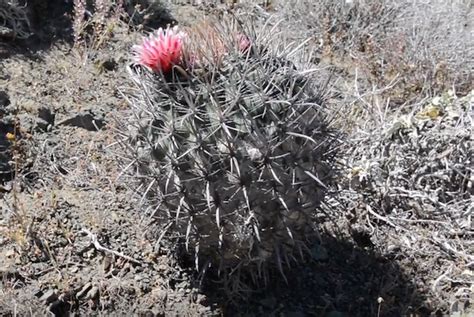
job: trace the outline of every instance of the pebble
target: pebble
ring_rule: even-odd
[[[101,64],[101,68],[108,71],[113,71],[117,69],[118,63],[112,58],[111,58],[104,60]]]

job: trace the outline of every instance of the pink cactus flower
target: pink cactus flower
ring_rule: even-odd
[[[160,28],[156,31],[143,39],[142,45],[134,45],[132,49],[134,53],[134,58],[135,62],[148,68],[153,71],[167,73],[172,69],[173,65],[180,64],[182,57],[182,51],[185,34],[184,32],[179,31],[177,26],[164,29]]]

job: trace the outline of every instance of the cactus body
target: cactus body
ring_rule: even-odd
[[[198,269],[215,268],[221,273],[246,268],[260,277],[267,267],[274,267],[283,272],[283,266],[301,257],[306,251],[306,242],[315,237],[315,213],[324,196],[329,167],[327,160],[330,137],[326,127],[324,112],[309,77],[304,76],[289,60],[259,46],[253,38],[251,50],[229,50],[220,58],[218,66],[195,69],[183,75],[183,69],[165,77],[145,72],[133,75],[139,89],[131,101],[135,111],[133,122],[136,132],[128,147],[134,150],[135,165],[149,201],[155,205],[155,214],[162,229],[161,242],[171,246],[182,245],[195,259]]]

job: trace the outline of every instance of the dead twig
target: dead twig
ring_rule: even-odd
[[[135,259],[120,252],[109,249],[104,247],[98,242],[97,237],[97,236],[90,231],[86,229],[82,228],[81,232],[83,232],[88,235],[88,236],[91,240],[91,242],[97,250],[105,253],[109,253],[114,255],[125,259],[136,264],[140,265],[144,264],[142,262]]]
[[[368,205],[366,205],[366,209],[367,211],[378,219],[382,221],[383,221],[388,224],[394,228],[399,228],[405,231],[406,231],[406,229],[400,226],[398,226],[392,222],[387,218],[378,214],[379,213],[374,212],[372,208]]]

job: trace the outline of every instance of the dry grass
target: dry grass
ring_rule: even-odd
[[[345,175],[340,184],[337,199],[329,203],[328,214],[333,219],[339,213],[344,215],[339,222],[340,228],[346,228],[354,236],[364,234],[385,254],[396,256],[407,272],[416,272],[421,285],[425,285],[427,294],[438,301],[437,309],[445,313],[449,313],[449,304],[457,301],[464,303],[471,301],[474,281],[469,273],[473,269],[474,253],[472,222],[473,204],[473,180],[472,157],[473,113],[474,93],[459,98],[451,91],[438,98],[428,99],[410,107],[410,112],[406,115],[390,111],[386,104],[377,104],[380,97],[375,94],[362,97],[366,107],[361,112],[358,126],[348,137],[346,146],[342,152]],[[446,297],[448,289],[453,298]]]
[[[412,99],[417,100],[426,95],[433,95],[454,87],[459,94],[467,94],[473,84],[472,72],[474,40],[472,36],[474,14],[471,1],[452,1],[448,2],[435,0],[427,1],[334,1],[324,0],[318,1],[292,0],[284,3],[282,10],[291,21],[292,31],[314,39],[321,59],[352,73],[357,69],[369,86],[385,87],[394,82],[392,89],[386,91],[386,95],[402,103]]]
[[[84,47],[88,50],[93,51],[103,47],[107,41],[111,39],[114,35],[114,31],[119,28],[119,24],[123,23],[121,20],[127,16],[125,4],[123,0],[113,1],[97,0],[92,3],[87,4],[85,0],[74,0],[74,7],[73,25],[74,35],[74,42],[77,47]]]
[[[473,84],[472,71],[474,64],[472,26],[473,14],[472,1],[323,1],[296,0],[281,4],[283,16],[291,18],[293,37],[312,38],[314,42],[315,62],[335,70],[337,75],[332,87],[334,93],[329,106],[335,113],[335,125],[346,133],[346,141],[340,152],[343,175],[334,197],[328,201],[327,215],[339,225],[327,230],[344,235],[348,233],[357,242],[361,235],[366,237],[387,256],[395,256],[409,274],[416,274],[419,284],[423,285],[430,297],[436,299],[438,311],[445,314],[454,313],[449,303],[462,303],[460,307],[472,300],[473,281],[472,275],[474,255],[472,216],[474,205],[473,196],[472,145],[473,125]]]

